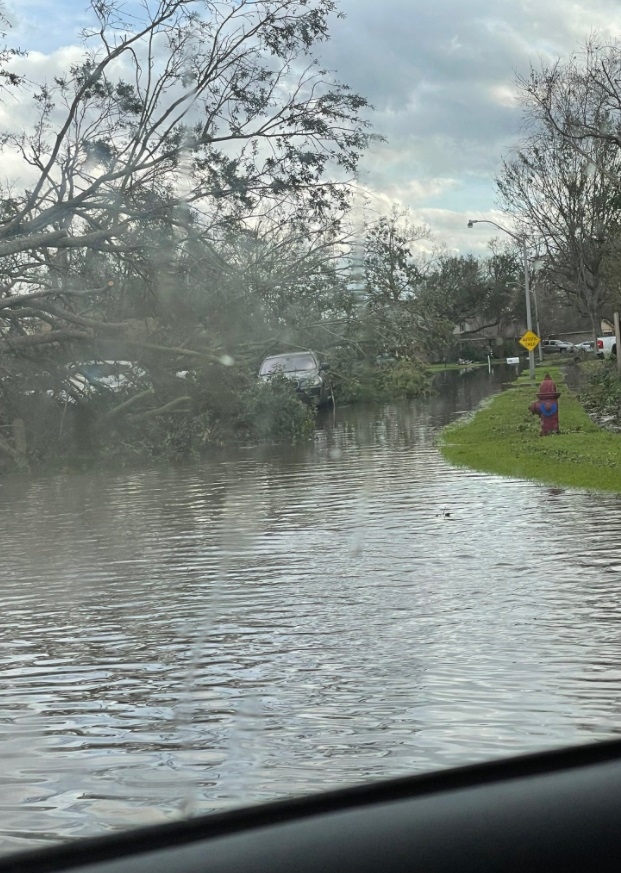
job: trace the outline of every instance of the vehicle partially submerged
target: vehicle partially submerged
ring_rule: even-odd
[[[103,388],[116,393],[141,382],[146,378],[147,374],[136,362],[121,360],[102,360],[70,365],[71,378],[77,380],[94,388]]]
[[[302,398],[315,402],[319,406],[326,405],[333,402],[332,389],[327,373],[327,365],[321,362],[318,356],[312,351],[295,351],[266,357],[262,362],[259,373],[259,378],[264,380],[280,374],[295,383],[296,389]]]
[[[67,378],[65,387],[60,392],[48,391],[49,396],[55,395],[64,402],[73,402],[78,399],[96,395],[109,395],[147,388],[148,378],[147,372],[134,361],[120,360],[93,360],[86,362],[73,362],[67,365]]]

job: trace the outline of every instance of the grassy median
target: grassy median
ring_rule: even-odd
[[[559,367],[540,367],[536,372],[538,385],[545,372],[549,372],[562,393],[559,403],[560,435],[539,437],[539,417],[528,412],[528,406],[535,398],[536,389],[523,376],[510,389],[492,398],[489,404],[479,409],[473,417],[459,420],[443,430],[441,444],[442,455],[451,463],[497,474],[536,480],[551,484],[596,490],[621,492],[621,436],[601,429],[589,418],[573,392],[569,391]]]

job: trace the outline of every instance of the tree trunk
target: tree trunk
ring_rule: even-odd
[[[589,306],[588,313],[592,328],[593,336],[594,347],[594,352],[597,353],[597,341],[600,334],[601,326],[601,319],[598,312],[592,310]]]
[[[15,453],[14,458],[16,465],[23,470],[28,470],[27,451],[27,442],[25,425],[23,419],[19,418],[15,418],[12,423],[13,436]]]

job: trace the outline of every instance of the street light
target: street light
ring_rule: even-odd
[[[535,319],[537,331],[537,336],[541,339],[541,333],[540,328],[538,307],[537,290],[537,285],[536,282],[533,286],[533,296],[535,307]],[[540,341],[537,348],[540,364],[543,364],[543,351],[541,341]]]
[[[532,332],[532,322],[529,281],[528,259],[527,254],[526,236],[517,234],[500,225],[493,221],[484,219],[476,220],[470,219],[467,224],[468,228],[473,228],[476,223],[487,223],[506,233],[519,243],[522,247],[526,309],[527,329]],[[534,381],[535,375],[535,361],[534,350],[529,350],[529,375],[531,380]]]

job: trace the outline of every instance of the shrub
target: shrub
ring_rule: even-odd
[[[428,396],[433,393],[431,376],[419,361],[409,358],[401,358],[382,365],[378,368],[375,377],[375,382],[377,393],[386,398]]]
[[[488,351],[490,348],[490,344],[481,342],[477,343],[473,342],[465,342],[462,346],[459,355],[461,359],[477,362],[483,362],[487,360]]]
[[[332,349],[329,355],[330,368],[329,375],[337,405],[354,403],[373,399],[374,390],[373,379],[373,370],[367,358],[362,357],[361,353],[351,346],[344,346]]]
[[[583,403],[591,409],[603,414],[618,414],[621,407],[621,385],[617,373],[615,360],[607,360],[603,361],[591,361],[585,362],[580,366],[587,381],[587,386],[581,393],[580,398]]]
[[[242,396],[242,411],[237,423],[241,435],[258,441],[275,440],[295,441],[311,435],[314,425],[314,411],[313,407],[301,401],[292,382],[281,374],[277,374],[261,381],[246,390]]]

